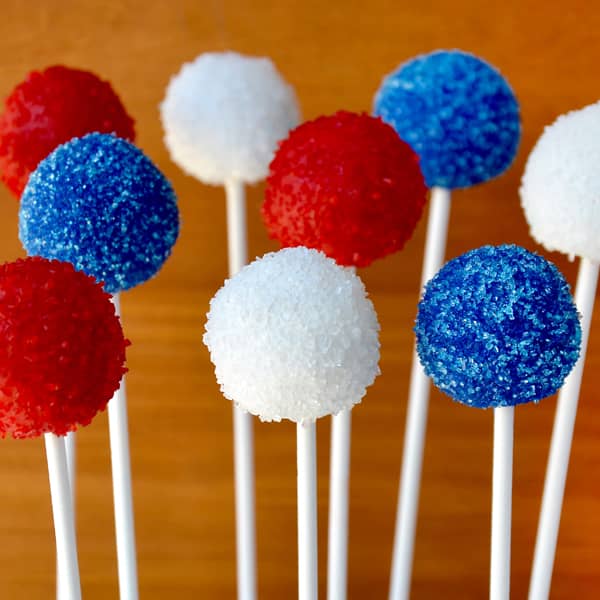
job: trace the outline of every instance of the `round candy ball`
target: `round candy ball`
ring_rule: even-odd
[[[579,356],[581,333],[578,314],[565,279],[554,265],[542,257],[517,246],[486,246],[467,253],[448,262],[427,285],[419,307],[415,330],[417,338],[417,352],[426,372],[438,388],[461,403],[480,408],[512,406],[545,398],[558,390]]]
[[[347,409],[360,402],[368,387],[379,373],[379,326],[375,311],[362,282],[352,271],[341,267],[318,251],[301,247],[296,247],[265,255],[244,268],[221,288],[211,301],[204,338],[223,394],[243,409],[267,421],[291,420],[296,422],[309,421]]]
[[[121,325],[109,296],[94,279],[74,269],[70,264],[33,257],[0,265],[0,436],[9,434],[16,438],[31,438],[47,433],[62,435],[88,424],[97,413],[105,409],[125,372],[125,348],[129,343],[124,339]]]
[[[220,185],[233,178],[250,184],[264,178],[277,144],[300,119],[298,104],[293,88],[287,84],[269,59],[241,55],[233,52],[203,53],[192,62],[184,64],[179,73],[171,79],[160,109],[166,144],[172,159],[183,171],[205,183]]]
[[[155,275],[170,254],[178,235],[179,220],[175,194],[168,180],[137,147],[118,137],[106,134],[90,134],[60,146],[42,162],[32,174],[22,197],[19,216],[19,233],[21,241],[29,254],[67,261],[103,283],[107,292],[114,293],[134,287]]]
[[[520,190],[521,202],[533,238],[550,251],[557,250],[565,254],[582,256],[595,261],[600,261],[600,170],[600,102],[566,114],[545,129],[528,158]]]
[[[12,92],[5,101],[5,109],[0,118],[0,175],[2,180],[17,197],[21,195],[31,172],[35,169],[39,162],[59,145],[72,139],[92,132],[111,133],[133,141],[135,136],[133,120],[126,111],[121,101],[109,83],[91,72],[60,66],[53,66],[41,71],[32,71]]]
[[[375,97],[375,112],[394,127],[402,139],[409,143],[419,156],[424,177],[429,187],[464,188],[490,179],[500,174],[511,165],[517,150],[521,132],[519,106],[514,94],[506,80],[494,67],[477,57],[458,50],[435,52],[415,58],[405,63],[385,78]]]
[[[389,125],[372,116],[342,111],[304,124],[293,130],[281,144],[271,164],[262,212],[270,236],[280,241],[283,246],[304,246],[319,249],[342,265],[364,267],[377,259],[401,249],[411,236],[422,213],[426,198],[426,189],[416,155]]]

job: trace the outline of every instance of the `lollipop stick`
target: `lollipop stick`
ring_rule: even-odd
[[[67,600],[81,600],[81,593],[75,531],[71,497],[71,490],[69,484],[65,446],[64,439],[48,433],[44,435],[46,449],[56,542],[57,560],[60,575],[62,599]]]
[[[298,600],[318,600],[318,556],[317,533],[317,478],[316,455],[316,426],[315,421],[297,424],[297,500],[298,522]]]
[[[65,437],[65,443],[66,455],[68,471],[69,483],[73,500],[75,497],[75,487],[76,461],[76,432],[69,432]],[[74,501],[73,503],[73,509],[74,507]]]
[[[510,589],[511,530],[512,492],[513,446],[514,422],[514,407],[503,407],[494,409],[494,435],[493,468],[492,511],[490,579],[490,600],[509,600]]]
[[[332,417],[330,472],[329,518],[328,527],[328,553],[327,596],[328,600],[345,600],[347,592],[347,562],[348,528],[349,465],[351,438],[351,410],[345,410]]]
[[[74,522],[75,520],[75,484],[76,462],[76,432],[69,432],[65,437],[65,443],[69,488],[71,492],[71,498]],[[56,596],[58,600],[62,600],[66,597],[63,588],[61,580],[60,566],[57,559],[56,570]]]
[[[396,520],[389,600],[406,600],[409,596],[420,485],[430,385],[417,356],[414,351],[411,374],[400,484]],[[450,210],[451,193],[448,189],[432,187],[424,260],[422,272],[421,289],[441,268],[444,257]]]
[[[564,493],[578,403],[597,285],[599,265],[595,262],[582,257],[580,264],[575,299],[576,305],[581,315],[581,325],[582,335],[580,356],[573,370],[567,378],[559,394],[556,411],[538,527],[530,585],[529,600],[546,600],[549,595]]]
[[[233,410],[234,432],[234,465],[235,477],[236,535],[238,600],[254,600],[256,596],[256,544],[255,521],[254,458],[253,424],[251,415],[234,406]],[[246,203],[243,183],[237,180],[229,180],[225,183],[227,210],[229,276],[235,275],[247,262],[247,246]]]
[[[120,600],[137,600],[138,596],[137,566],[131,476],[127,407],[125,382],[123,378],[121,384],[108,405],[109,428],[112,472],[118,571],[120,596]],[[119,294],[114,294],[113,299],[116,315],[121,316]]]

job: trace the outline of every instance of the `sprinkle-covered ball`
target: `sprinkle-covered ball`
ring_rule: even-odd
[[[532,237],[549,250],[580,256],[596,261],[600,260],[600,102],[563,115],[545,129],[528,158],[520,190],[521,201]]]
[[[285,82],[270,59],[241,55],[233,52],[203,53],[192,62],[184,64],[179,73],[172,78],[167,88],[165,98],[160,107],[166,145],[174,162],[185,172],[208,184],[222,185],[226,180],[235,179],[248,183],[253,183],[265,178],[269,164],[278,143],[300,120],[298,104],[293,88]]]
[[[429,187],[464,188],[490,179],[504,172],[511,165],[517,150],[521,132],[519,106],[514,94],[506,80],[494,67],[477,57],[458,50],[435,52],[415,58],[405,63],[385,78],[375,97],[375,112],[394,127],[402,139],[409,143],[419,156],[424,177]]]
[[[42,160],[60,144],[92,132],[112,133],[132,141],[135,136],[133,120],[128,114],[109,82],[103,80],[93,73],[63,66],[53,66],[41,71],[32,71],[12,92],[5,101],[5,109],[0,118],[0,175],[2,180],[17,197],[21,195],[30,174]]]
[[[351,270],[343,268],[316,250],[299,247],[268,254],[247,266],[225,284],[212,299],[204,336],[223,394],[242,408],[266,421],[292,420],[296,422],[309,421],[347,409],[360,402],[378,374],[379,349],[377,316],[362,282]]]
[[[283,246],[304,246],[319,249],[342,265],[366,266],[376,259],[401,249],[411,236],[422,213],[426,198],[426,189],[416,155],[389,125],[372,116],[342,111],[301,125],[292,131],[287,139],[282,142],[271,164],[262,212],[270,236],[280,241]]]
[[[15,438],[31,438],[47,433],[62,435],[88,424],[97,413],[105,409],[125,372],[125,349],[129,342],[124,339],[121,325],[109,296],[93,278],[75,270],[70,264],[34,257],[0,265],[0,436],[11,435]]]
[[[19,218],[19,233],[21,241],[29,254],[71,262],[77,268],[103,282],[107,292],[116,293],[136,286],[154,276],[168,257],[178,236],[179,220],[175,194],[168,180],[138,148],[123,139],[107,134],[90,134],[82,138],[77,138],[59,147],[39,165],[32,174],[22,197]]]
[[[448,262],[427,285],[420,304],[415,328],[418,354],[426,372],[438,388],[459,402],[479,408],[511,406],[539,400],[555,393],[561,386],[578,358],[581,338],[578,314],[565,279],[554,265],[542,257],[517,246],[486,246],[467,253]]]

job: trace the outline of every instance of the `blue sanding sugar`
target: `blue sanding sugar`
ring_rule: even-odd
[[[554,265],[542,257],[517,246],[506,245],[497,247],[486,246],[469,252],[448,262],[427,285],[419,306],[415,329],[417,340],[417,351],[426,373],[432,378],[436,386],[459,402],[480,408],[510,406],[539,400],[553,394],[559,389],[579,356],[581,333],[578,314],[565,279]]]
[[[179,232],[179,217],[175,194],[168,180],[140,150],[130,143],[113,135],[94,133],[81,138],[76,138],[58,148],[42,161],[31,175],[22,196],[19,218],[19,236],[28,254],[70,262],[77,268],[103,282],[107,292],[114,293],[134,287],[155,275],[170,254]]]
[[[404,64],[385,78],[375,97],[374,113],[395,128],[401,138],[411,145],[420,158],[423,173],[428,187],[465,188],[490,179],[500,174],[510,166],[518,148],[521,130],[518,102],[504,77],[491,65],[468,53],[455,50],[435,52],[418,57]]]

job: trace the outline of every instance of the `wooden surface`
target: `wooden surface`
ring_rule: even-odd
[[[238,0],[134,1],[4,0],[2,4],[0,96],[5,96],[27,71],[57,63],[91,69],[111,80],[137,121],[138,142],[166,173],[178,191],[183,222],[182,236],[169,263],[155,280],[123,297],[124,326],[131,341],[128,382],[141,592],[142,599],[235,598],[231,406],[220,396],[201,337],[208,301],[223,280],[226,267],[223,190],[204,186],[184,175],[168,160],[156,109],[169,78],[183,62],[204,51],[228,49],[271,56],[298,92],[307,119],[342,108],[367,111],[382,75],[416,53],[457,46],[487,58],[507,75],[522,103],[524,136],[514,167],[501,179],[454,195],[448,257],[486,243],[516,242],[535,250],[519,207],[517,191],[524,161],[544,125],[563,112],[595,101],[600,94],[597,78],[599,15],[596,2],[510,1],[499,3],[464,0],[409,3],[396,0],[344,1]],[[352,456],[350,560],[350,599],[386,598],[415,309],[424,236],[424,218],[407,250],[362,272],[382,323],[382,375],[355,412]],[[486,598],[489,554],[492,413],[463,408],[434,392],[430,412],[412,598]],[[2,599],[47,599],[53,596],[54,558],[50,507],[42,441],[18,442],[0,442],[0,585]],[[600,317],[594,319],[558,550],[552,599],[596,599],[600,588],[600,374]],[[261,600],[295,598],[295,446],[293,426],[282,424],[256,427],[258,533]],[[79,436],[78,527],[84,595],[87,600],[117,598],[106,418],[103,414]],[[525,598],[555,399],[517,410],[513,542],[513,599]],[[321,591],[324,583],[329,422],[319,421],[319,469]],[[16,236],[17,202],[0,189],[0,256],[7,261],[23,254]],[[258,185],[249,191],[250,256],[275,248],[266,238],[258,213],[263,187]],[[559,255],[551,256],[573,283],[577,267]]]

